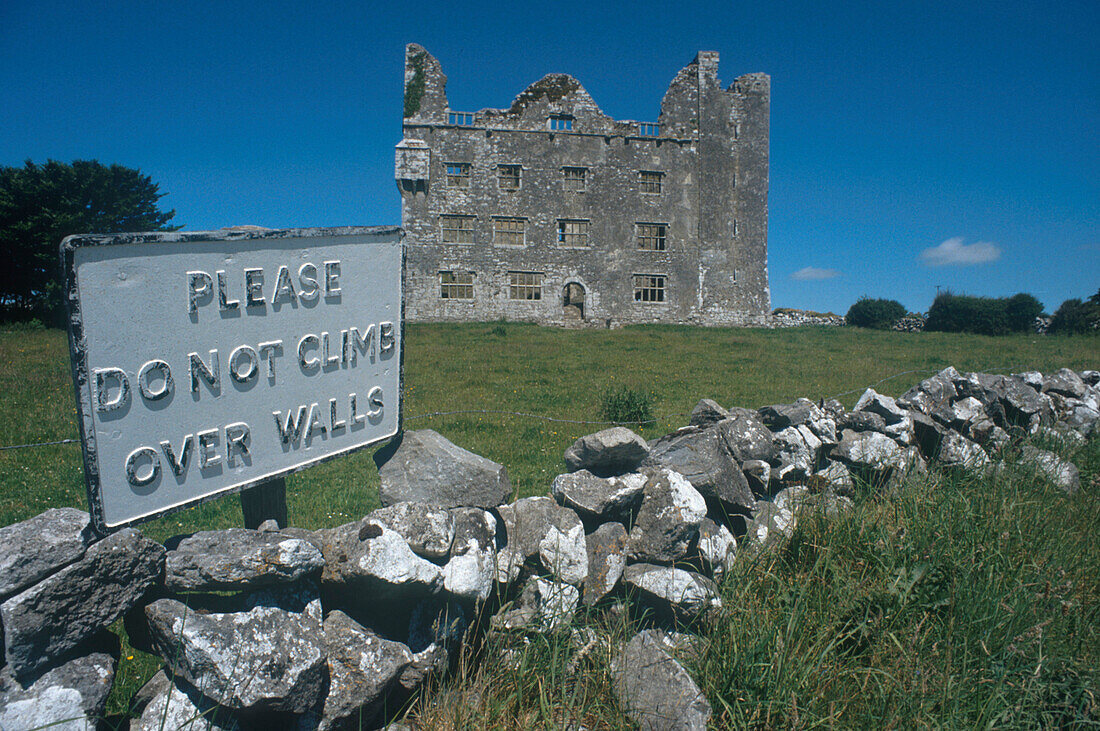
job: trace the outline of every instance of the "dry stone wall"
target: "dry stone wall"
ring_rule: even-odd
[[[859,490],[887,490],[910,473],[935,469],[1031,469],[1070,493],[1080,488],[1076,466],[1021,441],[1038,434],[1079,441],[1093,436],[1100,418],[1100,371],[989,375],[946,368],[895,399],[868,389],[850,411],[835,401],[773,404],[754,411],[700,400],[687,425],[650,443],[623,426],[584,436],[563,455],[567,470],[553,480],[548,496],[513,500],[506,468],[460,448],[433,431],[410,432],[379,454],[383,507],[352,523],[314,532],[275,525],[195,533],[158,544],[130,529],[97,539],[84,512],[58,508],[0,530],[0,608],[4,660],[0,673],[0,728],[93,729],[103,714],[118,662],[120,642],[107,628],[122,616],[131,644],[160,657],[165,667],[134,697],[132,729],[374,728],[426,679],[448,671],[460,646],[475,633],[522,634],[570,630],[588,651],[603,639],[573,624],[576,611],[627,606],[646,610],[652,625],[613,651],[612,680],[620,705],[642,728],[663,728],[671,708],[684,728],[703,728],[711,713],[707,700],[677,658],[693,648],[691,629],[722,605],[718,583],[736,562],[783,544],[808,510],[832,516],[849,509]]]

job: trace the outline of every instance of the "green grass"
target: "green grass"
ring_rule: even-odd
[[[1097,439],[1078,458],[1088,485],[1078,497],[1066,497],[1033,480],[976,481],[937,475],[931,483],[909,485],[891,502],[864,500],[851,520],[805,524],[787,551],[769,561],[745,562],[724,586],[726,614],[709,632],[708,651],[695,662],[720,726],[1048,726],[1042,711],[1097,703],[1099,560],[1097,545]],[[843,328],[806,328],[776,331],[649,326],[610,331],[566,331],[519,324],[409,325],[406,340],[404,405],[407,429],[433,428],[456,443],[507,466],[518,496],[545,494],[562,467],[562,453],[576,438],[601,427],[600,413],[603,397],[620,388],[651,394],[657,423],[637,430],[650,439],[684,424],[697,399],[709,397],[728,407],[837,396],[850,407],[868,384],[894,396],[944,366],[991,372],[1098,367],[1096,339],[1047,336],[988,337],[937,333],[906,334]],[[438,724],[508,727],[509,716],[533,727],[559,727],[564,718],[586,718],[599,728],[622,723],[607,691],[606,652],[591,654],[578,675],[565,672],[571,649],[563,637],[541,638],[523,659],[538,672],[503,673],[501,664],[479,664],[457,677],[485,690],[475,703],[452,684],[439,688],[445,712]],[[77,435],[66,339],[60,330],[0,332],[0,446],[72,438]],[[29,517],[53,506],[87,507],[78,444],[0,451],[0,526]],[[353,520],[377,506],[378,479],[368,450],[312,468],[287,479],[290,523],[313,530]],[[242,524],[239,502],[231,496],[142,525],[152,538]],[[156,660],[125,647],[110,711],[116,714],[156,667]],[[902,589],[915,574],[937,576],[933,598],[914,603]],[[428,722],[435,717],[427,701],[414,709]],[[501,411],[534,414],[564,420],[544,421]]]

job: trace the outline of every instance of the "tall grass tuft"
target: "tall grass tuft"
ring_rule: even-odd
[[[602,395],[600,405],[600,418],[613,422],[643,426],[653,421],[653,409],[656,399],[655,395],[649,392],[624,385],[609,387]]]

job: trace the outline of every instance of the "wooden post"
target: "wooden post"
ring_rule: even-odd
[[[281,529],[287,527],[286,487],[284,478],[276,478],[239,492],[245,527],[249,529],[256,529],[266,520],[275,520]]]

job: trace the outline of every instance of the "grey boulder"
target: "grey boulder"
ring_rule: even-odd
[[[737,543],[735,538],[726,526],[717,523],[706,517],[699,526],[698,551],[701,558],[715,580],[720,581],[732,568],[736,555]]]
[[[857,412],[869,412],[881,416],[887,426],[901,422],[906,416],[906,410],[898,405],[892,397],[877,393],[874,389],[868,388],[857,402],[853,410]]]
[[[425,503],[411,502],[400,502],[371,512],[367,518],[401,535],[416,555],[432,560],[446,558],[450,552],[455,533],[454,519],[449,510]]]
[[[81,558],[87,547],[95,539],[89,514],[72,508],[53,508],[24,521],[0,528],[0,601],[28,587],[39,580]]]
[[[944,436],[935,460],[943,465],[949,467],[972,468],[981,467],[990,463],[990,459],[980,445],[952,431],[948,431]]]
[[[459,600],[477,602],[486,600],[491,593],[496,575],[496,552],[495,548],[497,521],[492,514],[477,508],[456,508],[451,510],[454,522],[455,534],[449,559],[442,569],[444,590]]]
[[[609,477],[600,477],[585,469],[559,475],[552,481],[551,494],[559,504],[577,511],[582,517],[600,520],[621,520],[636,509],[641,500],[646,476],[640,473],[631,473]]]
[[[628,589],[634,590],[641,601],[653,607],[661,616],[683,622],[690,622],[700,618],[709,610],[720,607],[722,603],[713,581],[699,574],[674,567],[640,563],[627,565],[622,578]]]
[[[246,612],[210,613],[195,612],[174,599],[160,599],[146,606],[145,613],[153,646],[171,670],[217,703],[237,710],[254,711],[276,711],[302,714],[314,708],[321,699],[326,673],[326,651],[322,629],[320,601],[314,601],[299,613],[272,606],[257,606]]]
[[[644,439],[629,429],[621,426],[617,426],[581,437],[564,453],[564,460],[569,471],[576,471],[584,469],[601,476],[608,476],[627,473],[635,470],[647,456],[649,449]]]
[[[368,604],[379,602],[399,602],[420,599],[437,593],[443,585],[442,570],[438,565],[416,555],[400,534],[367,517],[366,519],[323,532],[325,564],[322,578],[327,590],[338,593],[351,603]]]
[[[244,590],[281,583],[291,583],[311,574],[320,572],[324,564],[322,552],[310,542],[274,532],[233,528],[224,530],[199,532],[180,540],[173,550],[168,551],[165,563],[165,586],[172,591]]]
[[[644,465],[648,468],[666,468],[682,475],[707,499],[717,503],[719,507],[729,512],[737,512],[751,505],[754,498],[739,464],[734,460],[719,427],[700,429],[693,427],[686,427],[663,437],[654,443]]]
[[[6,670],[0,671],[0,729],[34,729],[47,727],[61,731],[94,731],[103,715],[114,677],[118,654],[118,639],[106,631],[85,646],[85,653],[48,670],[24,686]]]
[[[537,556],[543,568],[566,583],[581,584],[587,574],[587,552],[583,525],[576,513],[546,497],[528,497],[500,507],[498,511],[508,543],[498,553],[498,582],[509,583],[516,580],[524,563]]]
[[[1038,473],[1065,492],[1071,494],[1077,493],[1080,488],[1080,476],[1078,468],[1072,463],[1059,457],[1053,453],[1045,450],[1038,449],[1030,445],[1024,445],[1021,449],[1021,464],[1031,464]]]
[[[427,503],[444,507],[471,507],[492,508],[505,502],[511,494],[512,488],[506,469],[501,465],[457,446],[433,430],[405,431],[400,439],[377,451],[374,458],[379,470],[380,483],[379,494],[383,506],[409,501]]]
[[[707,515],[707,505],[703,497],[684,476],[672,470],[662,469],[654,471],[646,482],[642,504],[629,536],[628,554],[632,560],[654,563],[672,563],[686,556],[690,547],[697,539],[700,524]]]
[[[384,639],[363,627],[342,612],[334,610],[324,619],[324,634],[329,674],[329,689],[324,704],[321,721],[317,727],[318,731],[345,729],[371,728],[383,707],[387,694],[397,685],[401,675],[413,660],[413,654],[405,644]]]
[[[715,424],[729,417],[729,412],[715,401],[708,398],[704,398],[699,401],[691,412],[689,419],[689,424],[693,426],[704,427]]]
[[[710,705],[701,691],[684,668],[667,651],[664,645],[651,632],[643,632],[634,636],[613,660],[611,668],[612,687],[620,705],[630,717],[644,731],[704,731],[711,714]]]
[[[626,565],[626,553],[628,542],[628,533],[622,524],[615,522],[609,522],[601,525],[586,537],[588,561],[588,573],[583,586],[583,603],[587,606],[594,605],[614,590],[618,584]]]
[[[1080,399],[1086,393],[1088,385],[1077,373],[1067,368],[1062,368],[1055,373],[1047,376],[1043,379],[1041,389],[1044,393],[1051,392],[1064,396]]]
[[[812,402],[806,399],[799,399],[792,403],[772,405],[760,408],[758,412],[764,424],[772,431],[776,431],[808,422],[812,416]]]
[[[181,678],[169,679],[165,671],[161,669],[140,689],[134,700],[136,705],[140,705],[140,717],[131,723],[130,731],[164,731],[168,729],[187,731],[237,731],[240,727],[231,710],[215,703]]]
[[[734,407],[729,410],[729,417],[718,423],[717,427],[731,456],[739,462],[754,460],[771,461],[775,456],[776,452],[771,430],[767,427],[756,411],[744,408]]]
[[[6,659],[11,670],[19,677],[26,677],[68,652],[133,608],[162,576],[165,549],[133,529],[123,529],[92,545],[82,558],[0,604]]]

